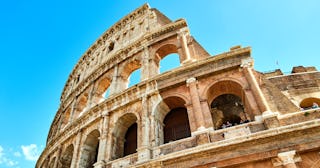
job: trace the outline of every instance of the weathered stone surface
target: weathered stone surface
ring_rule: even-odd
[[[109,29],[88,49],[75,66],[68,79],[61,96],[61,104],[52,123],[48,136],[47,144],[37,163],[36,168],[55,168],[60,167],[83,168],[91,167],[100,168],[139,167],[143,168],[156,167],[227,167],[231,168],[288,167],[314,168],[320,166],[320,108],[310,106],[314,103],[320,104],[320,73],[313,68],[307,67],[295,67],[292,74],[284,75],[280,70],[264,74],[254,71],[250,47],[235,46],[225,53],[212,56],[191,36],[185,20],[172,21],[156,9],[151,9],[147,3],[126,16]],[[170,53],[178,53],[181,66],[159,75],[159,62]],[[141,82],[128,89],[129,75],[137,69],[141,69]],[[170,118],[175,111],[178,117]],[[182,113],[187,119],[181,120]],[[109,97],[104,96],[108,89]]]

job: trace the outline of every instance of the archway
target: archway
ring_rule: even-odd
[[[61,159],[60,157],[61,168],[70,168],[72,160],[72,159],[74,148],[72,144],[68,146],[62,154]]]
[[[108,78],[104,78],[100,80],[97,85],[94,92],[93,97],[93,103],[97,104],[98,103],[99,103],[108,97],[109,95],[107,91],[109,90],[109,87],[111,83],[111,80]]]
[[[217,129],[229,126],[241,124],[249,121],[246,114],[245,115],[245,110],[241,98],[233,94],[223,94],[214,99],[214,100],[211,104],[211,110],[212,120],[215,128]]]
[[[116,123],[113,132],[113,146],[112,159],[116,159],[119,158],[135,153],[137,148],[138,138],[137,133],[138,135],[138,130],[137,117],[132,113],[127,113],[119,118]]]
[[[81,151],[80,166],[80,168],[93,168],[93,164],[97,162],[98,150],[99,146],[99,142],[100,132],[97,130],[95,130],[88,134]]]
[[[156,145],[159,145],[173,141],[185,138],[191,136],[191,134],[188,114],[185,105],[186,104],[185,100],[177,96],[171,96],[164,99],[156,106],[154,114],[155,118],[155,129],[154,129],[156,137],[155,141]]]
[[[82,114],[86,109],[88,101],[88,92],[83,93],[81,96],[79,96],[76,106],[75,110],[75,114],[74,117],[78,117],[82,115]]]
[[[166,116],[163,123],[164,123],[164,143],[166,143],[177,140],[192,136],[191,135],[191,133],[190,129],[188,116],[187,111],[187,109],[183,107],[178,107],[180,108],[175,108],[171,110],[170,111]]]
[[[68,124],[70,117],[71,112],[71,108],[67,108],[64,113],[62,118],[61,129],[62,129]]]
[[[133,60],[125,65],[122,69],[120,76],[122,80],[122,82],[120,82],[121,86],[120,87],[121,89],[125,89],[128,88],[128,87],[140,82],[141,80],[141,69],[140,71],[141,66],[141,62],[138,60]]]
[[[155,61],[158,67],[158,72],[162,73],[169,70],[180,66],[181,62],[182,62],[181,59],[180,55],[178,54],[178,50],[175,44],[166,44],[162,46],[155,52]]]
[[[213,123],[214,128],[217,129],[224,127],[226,125],[230,126],[230,124],[237,124],[250,121],[252,116],[254,116],[250,108],[249,102],[247,100],[243,87],[237,82],[232,79],[231,80],[227,80],[219,81],[210,86],[206,92],[208,103],[211,109],[211,115]],[[229,123],[226,122],[229,121]]]

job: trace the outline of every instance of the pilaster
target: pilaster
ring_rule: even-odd
[[[259,109],[262,113],[262,118],[267,128],[274,128],[279,126],[278,113],[276,112],[272,112],[266,99],[255,77],[252,69],[253,65],[253,60],[251,59],[244,59],[246,60],[242,60],[241,68],[242,67],[244,71],[244,73],[246,78],[250,84],[252,91],[253,89],[253,94],[257,102]]]
[[[76,139],[74,151],[72,158],[72,160],[70,168],[77,168],[79,163],[80,147],[80,143],[82,136],[82,132],[80,129],[76,137]]]
[[[109,114],[108,114],[103,117],[102,127],[101,125],[102,130],[101,137],[100,135],[99,142],[99,146],[97,162],[94,164],[94,168],[103,168],[105,166],[107,155],[108,155],[107,150],[107,140],[109,124],[110,117]]]
[[[150,123],[148,107],[149,107],[148,103],[148,99],[145,95],[142,99],[142,117],[141,122],[142,132],[139,137],[141,141],[141,145],[139,146],[138,147],[138,161],[139,163],[147,161],[151,158],[150,141],[150,136],[149,134],[151,130],[150,129]]]
[[[190,78],[186,81],[188,88],[189,86],[189,91],[191,99],[193,111],[194,116],[196,121],[197,131],[200,131],[205,129],[205,122],[201,106],[198,92],[197,85],[197,80],[194,78]]]

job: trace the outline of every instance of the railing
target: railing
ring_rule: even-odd
[[[107,167],[118,168],[123,168],[127,167],[131,165],[134,165],[138,160],[138,153],[134,153],[134,154],[129,155],[122,158],[117,159],[113,161],[111,161],[109,162]]]

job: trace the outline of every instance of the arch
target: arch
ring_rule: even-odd
[[[75,110],[75,117],[81,116],[83,111],[85,111],[88,103],[88,92],[83,93],[79,98],[78,98]]]
[[[109,88],[111,83],[111,79],[107,77],[105,77],[103,78],[98,81],[93,94],[93,103],[97,104],[104,100],[104,99],[108,97],[106,96],[108,88]]]
[[[71,112],[71,108],[69,106],[65,111],[62,118],[61,129],[65,129],[64,128],[68,123],[70,119]]]
[[[159,56],[159,61],[168,55],[173,53],[177,53],[178,55],[178,47],[174,44],[165,44],[161,46],[156,50],[155,54],[158,58]],[[181,59],[180,62],[181,64]]]
[[[120,76],[122,79],[122,80],[119,84],[123,85],[122,86],[122,90],[123,89],[129,88],[128,87],[130,83],[130,77],[133,72],[141,68],[142,65],[140,60],[134,59],[123,66],[120,72]],[[138,81],[139,83],[141,79],[141,78],[136,80]],[[141,77],[141,75],[139,76]]]
[[[82,147],[81,151],[80,164],[80,168],[93,168],[93,164],[97,162],[98,152],[99,146],[99,142],[100,132],[96,129],[92,131],[86,136],[86,139]]]
[[[182,62],[181,56],[178,52],[178,46],[177,48],[176,44],[171,43],[167,44],[169,43],[161,45],[159,48],[158,47],[154,53],[154,57],[156,65],[158,69],[158,73],[163,72],[161,71],[160,70],[160,65],[163,63],[161,62],[162,60],[167,61],[163,58],[168,57],[166,58],[169,59],[172,57],[178,55],[179,61],[179,66]],[[171,61],[176,59],[173,59],[171,58]],[[171,68],[175,68],[177,66],[175,66]],[[166,56],[171,56],[169,57]]]
[[[306,98],[301,101],[299,106],[304,109],[318,108],[316,107],[318,106],[319,108],[320,102],[320,98],[312,97],[308,97],[310,98]]]
[[[74,146],[72,144],[68,146],[62,154],[60,158],[61,168],[70,168],[72,160],[74,150]]]
[[[227,79],[220,80],[212,84],[205,89],[205,94],[209,104],[211,104],[214,99],[220,95],[225,94],[229,94],[227,93],[233,94],[241,98],[242,100],[244,96],[245,96],[243,87],[244,88],[243,84],[235,79],[231,78],[227,78]]]
[[[116,159],[136,152],[138,135],[137,137],[138,127],[137,118],[135,114],[131,113],[127,113],[122,116],[116,121],[114,129],[112,133],[113,135],[113,144],[112,159]]]
[[[219,81],[213,84],[207,89],[206,94],[208,102],[211,108],[210,112],[215,129],[218,129],[226,125],[230,126],[230,124],[239,124],[245,122],[250,121],[251,113],[248,102],[247,104],[245,93],[242,85],[238,82],[229,79],[227,80]]]
[[[156,106],[154,110],[155,124],[155,128],[154,130],[156,138],[155,140],[157,145],[159,145],[172,141],[188,137],[191,135],[190,130],[189,116],[188,115],[187,109],[185,106],[186,102],[186,98],[176,95],[174,96],[172,95],[165,98]],[[184,134],[176,136],[179,131]],[[170,135],[174,135],[172,136],[170,138]]]

